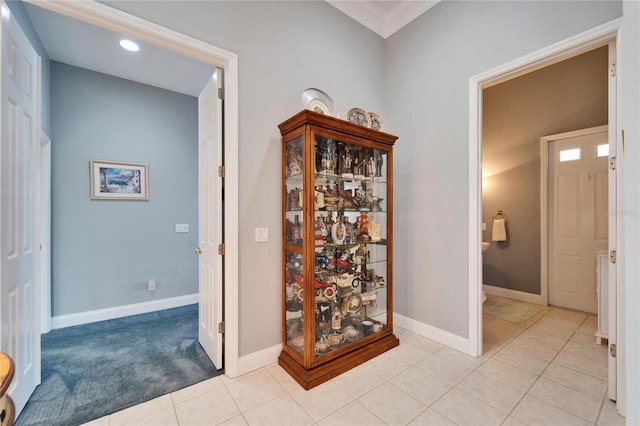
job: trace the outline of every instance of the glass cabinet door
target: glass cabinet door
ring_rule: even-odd
[[[315,162],[314,171],[314,235],[315,343],[315,356],[319,357],[327,353],[386,329],[387,317],[387,225],[387,152],[321,136],[315,134],[314,143]]]
[[[304,198],[303,194],[303,140],[301,136],[286,143],[284,152],[285,162],[284,230],[285,244],[289,247],[285,251],[285,266],[284,270],[285,292],[285,332],[286,344],[302,356],[305,341],[303,324],[304,288],[304,264],[302,250],[304,238],[303,217]]]
[[[285,256],[285,323],[286,343],[297,352],[301,354],[304,346],[303,317],[304,286],[303,273],[304,269],[303,258],[301,254],[286,251]]]
[[[303,153],[302,136],[288,142],[285,147],[286,165],[285,169],[286,173],[285,188],[286,195],[285,198],[285,243],[296,245],[302,247],[304,234],[302,225],[303,217]]]

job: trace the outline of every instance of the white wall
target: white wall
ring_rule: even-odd
[[[115,1],[107,3],[111,6],[239,54],[239,156],[240,160],[239,227],[239,244],[240,356],[247,355],[281,343],[281,294],[282,290],[281,251],[281,140],[277,125],[301,109],[301,94],[306,88],[317,87],[328,93],[334,100],[343,118],[351,107],[358,106],[380,113],[384,119],[386,110],[383,100],[383,40],[325,2],[313,1],[285,2],[164,1],[160,2]],[[271,239],[268,243],[254,243],[255,227],[269,227]],[[388,131],[393,133],[393,126],[387,126]]]
[[[386,123],[400,135],[395,152],[395,163],[394,284],[394,308],[399,314],[463,337],[468,337],[468,254],[468,239],[467,218],[469,201],[468,174],[468,83],[470,77],[621,16],[621,2],[552,2],[524,1],[512,2],[446,1],[440,3],[386,41],[385,91],[388,114]]]

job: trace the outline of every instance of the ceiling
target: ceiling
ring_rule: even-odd
[[[325,0],[330,4],[379,35],[384,38],[387,38],[405,26],[432,7],[436,5],[440,0]]]
[[[185,94],[196,97],[214,72],[214,66],[136,40],[141,47],[139,52],[134,53],[123,50],[118,43],[123,36],[116,33],[48,10],[28,3],[23,3],[38,35],[50,59],[56,61]],[[325,0],[330,4],[384,38],[388,37],[436,4],[439,0]]]
[[[197,97],[208,80],[212,75],[216,67],[157,47],[153,45],[135,40],[140,46],[140,51],[135,53],[126,51],[119,46],[119,41],[124,37],[116,33],[24,2],[25,7],[35,29],[50,59],[56,61],[181,93]]]

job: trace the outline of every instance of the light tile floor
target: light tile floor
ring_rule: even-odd
[[[595,344],[596,317],[582,313],[554,308],[540,307],[541,311],[520,325],[484,316],[484,356],[474,358],[403,329],[396,328],[400,346],[368,362],[309,391],[303,389],[277,365],[272,365],[234,379],[220,376],[91,422],[85,426],[142,425],[146,426],[205,425],[510,425],[625,425],[624,418],[617,415],[615,404],[606,397],[607,381],[607,348]]]

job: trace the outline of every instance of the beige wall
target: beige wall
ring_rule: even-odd
[[[483,232],[483,241],[490,241],[493,216],[497,210],[503,210],[508,218],[508,241],[493,243],[483,257],[483,283],[491,285],[540,295],[540,140],[542,136],[607,124],[607,61],[607,46],[595,50],[535,72],[484,90],[483,97],[483,219],[487,224],[487,230]]]

